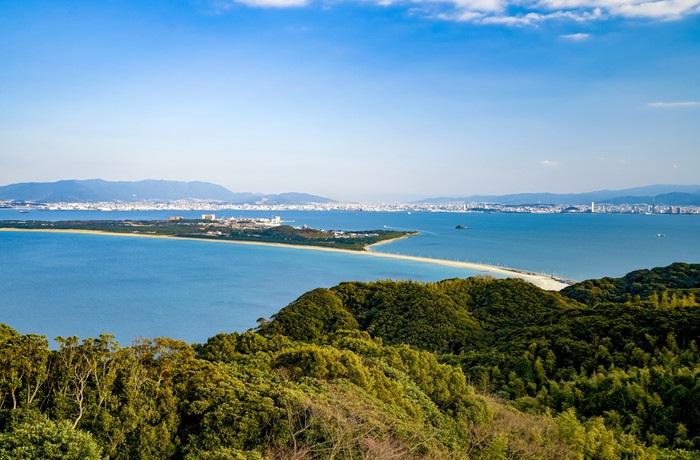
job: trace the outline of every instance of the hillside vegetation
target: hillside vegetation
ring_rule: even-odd
[[[700,332],[700,308],[695,300],[699,286],[699,265],[676,264],[665,268],[634,272],[622,278],[587,281],[553,294],[518,280],[457,279],[428,284],[411,282],[343,283],[335,287],[310,291],[261,324],[257,331],[218,334],[203,344],[189,344],[166,338],[144,340],[123,348],[107,335],[92,339],[59,338],[53,351],[43,336],[19,334],[8,326],[0,326],[0,458],[297,459],[533,459],[700,458],[700,386],[697,343]]]

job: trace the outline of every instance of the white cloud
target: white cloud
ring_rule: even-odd
[[[457,19],[458,21],[463,22],[468,22],[475,21],[484,17],[486,15],[483,13],[472,11],[465,11],[461,13],[460,13],[458,18]]]
[[[581,41],[586,40],[590,38],[590,34],[584,33],[573,33],[575,34],[561,35],[560,37],[568,40],[577,41]]]
[[[564,8],[549,8],[550,3],[559,5],[568,4],[577,5],[588,0],[408,0],[415,4],[419,4],[426,7],[438,5],[451,5],[453,10],[440,12],[429,16],[438,19],[459,22],[468,22],[480,24],[495,24],[513,26],[536,26],[541,23],[547,21],[576,22],[580,23],[604,19],[610,16],[602,8],[598,7],[568,9]],[[571,40],[581,40],[589,38],[589,34],[579,33],[561,36]],[[509,14],[511,6],[525,11],[519,13]]]
[[[458,10],[465,11],[496,12],[504,11],[504,10],[509,3],[505,0],[449,0],[444,3],[453,4]]]
[[[541,13],[533,12],[515,15],[499,14],[477,11],[465,11],[448,14],[442,14],[433,16],[438,19],[460,22],[469,22],[483,24],[497,24],[513,26],[535,26],[542,22],[555,20],[581,22],[602,19],[603,15],[600,9],[596,9],[590,12],[582,12],[560,11]]]
[[[530,25],[536,22],[541,20],[540,15],[535,13],[528,13],[530,14],[519,16],[491,16],[483,18],[483,19],[479,21],[483,24],[493,24],[516,25]]]
[[[545,159],[545,160],[538,161],[540,162],[538,163],[546,167],[551,168],[557,167],[559,166],[559,162],[554,161]]]
[[[686,14],[698,13],[700,10],[700,3],[696,0],[660,0],[658,1],[632,1],[620,2],[612,11],[622,16],[633,17],[672,19],[677,19]]]
[[[700,0],[394,0],[394,3],[409,3],[423,5],[451,5],[453,11],[443,12],[436,16],[447,20],[488,24],[525,25],[535,25],[541,21],[555,20],[580,22],[619,17],[630,17],[667,20],[679,19],[684,16],[700,13]],[[561,37],[576,40],[581,40],[589,37],[588,34],[575,33]],[[510,8],[516,9],[519,13],[509,13]],[[470,14],[474,12],[487,13],[482,15]],[[377,2],[384,0],[371,0]]]
[[[505,16],[486,18],[480,22],[484,24],[494,24],[517,25],[532,25],[555,18],[550,15],[545,15],[538,13],[527,13],[527,14],[515,16]]]
[[[418,13],[431,18],[449,21],[518,26],[536,26],[544,21],[583,22],[622,17],[627,18],[645,18],[655,20],[673,20],[686,16],[700,13],[700,0],[338,0],[349,2],[366,2],[382,6],[405,6],[410,13]],[[302,7],[315,3],[323,4],[323,0],[211,0],[220,12],[240,4],[252,7],[279,8]],[[590,37],[587,33],[571,33],[560,37],[571,40],[584,40]]]
[[[603,12],[612,16],[637,17],[672,19],[676,19],[682,16],[700,12],[700,0],[539,0],[538,4],[541,8],[553,10],[592,10],[598,8]]]
[[[653,102],[648,104],[648,107],[653,108],[679,108],[696,107],[700,106],[700,101],[682,101],[680,102]]]

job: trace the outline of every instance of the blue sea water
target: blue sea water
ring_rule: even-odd
[[[345,280],[412,279],[427,281],[475,275],[473,271],[426,263],[377,258],[359,254],[344,254],[292,248],[278,248],[199,241],[191,241],[61,233],[0,232],[0,320],[24,333],[41,333],[49,337],[77,335],[84,337],[94,337],[102,333],[113,333],[121,343],[129,343],[137,337],[169,336],[192,342],[200,342],[219,332],[243,331],[256,326],[257,318],[270,316],[308,290],[335,285]]]
[[[471,276],[477,272],[432,264],[371,257],[360,254],[340,254],[293,248],[276,248],[207,242],[75,234],[0,232],[0,320],[24,333],[40,333],[50,337],[74,335],[85,337],[112,332],[122,344],[139,337],[167,336],[198,343],[219,332],[254,328],[259,317],[268,317],[306,291],[318,287],[329,287],[346,280],[411,279],[426,281]],[[665,265],[677,261],[700,263],[700,216],[681,215],[499,214],[324,212],[217,212],[223,216],[281,217],[292,225],[351,230],[394,228],[420,231],[421,235],[376,246],[375,251],[501,265],[579,279],[607,276],[619,276],[634,269]],[[15,219],[57,220],[78,219],[164,219],[174,214],[197,218],[202,212],[129,212],[48,211],[26,214],[0,209],[0,220]],[[456,230],[458,224],[469,228]]]

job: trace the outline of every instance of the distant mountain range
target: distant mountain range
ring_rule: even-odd
[[[216,201],[238,204],[253,203],[284,204],[325,203],[335,201],[328,198],[302,193],[293,192],[280,194],[242,193],[235,193],[220,185],[204,182],[185,182],[161,180],[147,180],[132,182],[119,181],[115,182],[98,179],[91,180],[64,180],[50,183],[44,182],[18,183],[0,187],[0,200],[9,201],[44,203],[69,202],[120,202],[153,201],[197,200]]]
[[[54,182],[29,182],[0,186],[0,201],[32,202],[38,203],[75,202],[126,202],[145,201],[168,202],[179,200],[217,201],[235,204],[292,204],[327,203],[336,201],[329,198],[303,193],[268,194],[245,192],[233,192],[222,186],[213,183],[193,181],[189,182],[161,180],[123,181],[107,181],[99,179],[86,180],[65,180]],[[494,203],[508,205],[548,204],[553,205],[588,205],[592,202],[600,204],[638,204],[643,203],[667,206],[700,206],[700,185],[653,185],[619,190],[603,190],[576,194],[526,193],[503,195],[476,195],[457,197],[438,197],[421,200],[415,203]]]
[[[700,206],[700,185],[666,185],[662,184],[618,190],[603,190],[591,192],[571,194],[537,193],[527,193],[504,195],[476,195],[460,197],[443,197],[429,198],[418,202],[423,203],[449,203],[460,202],[493,203],[509,205],[541,204],[562,205],[579,205],[588,204],[592,202],[614,204],[638,204],[642,203],[662,205],[687,206],[691,205]]]

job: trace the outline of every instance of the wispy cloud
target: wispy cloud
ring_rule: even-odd
[[[382,6],[404,6],[411,15],[421,14],[427,17],[448,21],[482,24],[496,24],[512,26],[535,26],[547,21],[572,22],[580,23],[615,18],[644,18],[652,20],[672,20],[700,13],[700,0],[336,0],[345,2],[370,3]],[[279,8],[304,7],[315,3],[322,4],[326,0],[212,0],[218,10],[222,11],[238,5],[246,5],[250,7]],[[560,37],[571,40],[584,40],[590,38],[588,33],[571,33]]]
[[[572,34],[562,35],[559,37],[569,40],[575,41],[579,41],[586,40],[590,38],[590,34],[584,33],[576,33]]]
[[[682,101],[678,102],[653,102],[646,105],[651,108],[681,108],[696,107],[700,107],[700,101]]]
[[[603,11],[597,8],[591,11],[550,11],[538,12],[534,11],[526,13],[508,14],[508,9],[510,5],[505,5],[499,10],[493,10],[489,11],[484,9],[471,10],[457,9],[449,13],[443,13],[435,17],[440,19],[458,22],[468,22],[482,24],[496,24],[512,26],[534,26],[547,21],[558,21],[581,22],[603,19]],[[460,3],[460,7],[464,7],[464,3]],[[516,0],[509,0],[514,4]]]
[[[436,4],[441,3],[454,6],[453,14],[447,14],[446,17],[456,21],[466,21],[485,24],[536,25],[542,22],[555,20],[572,22],[583,22],[617,18],[643,18],[655,20],[672,20],[700,13],[700,0],[504,0],[500,3],[504,6],[499,10],[479,8],[474,2],[461,0],[412,0],[412,3]],[[586,33],[573,33],[561,37],[574,40],[582,40],[590,37]],[[470,12],[480,12],[482,15],[466,14]]]
[[[554,161],[546,159],[539,161],[540,166],[541,165],[550,168],[554,168],[559,166],[559,162]]]
[[[598,8],[607,15],[611,16],[674,19],[687,15],[700,13],[700,0],[538,0],[538,4],[545,8],[553,10],[582,11]]]

